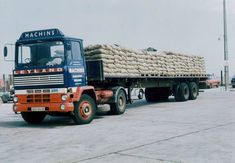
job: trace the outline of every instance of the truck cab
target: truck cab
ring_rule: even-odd
[[[14,86],[16,90],[24,88],[27,89],[32,89],[36,84],[40,88],[64,88],[78,86],[84,86],[87,82],[85,76],[85,66],[84,62],[82,40],[78,39],[65,37],[64,34],[57,29],[52,29],[50,30],[41,31],[27,32],[23,33],[20,38],[16,43],[15,61],[14,80]],[[35,84],[35,80],[37,81]]]
[[[90,123],[95,115],[96,105],[96,97],[94,87],[87,85],[86,68],[82,40],[74,38],[66,37],[59,29],[50,29],[46,30],[24,32],[17,41],[15,45],[15,67],[13,71],[13,80],[15,93],[13,110],[16,112],[20,112],[25,121],[31,123],[40,123],[44,118],[46,114],[68,114],[72,116],[77,124],[83,124]],[[7,48],[4,48],[4,56],[7,56]]]

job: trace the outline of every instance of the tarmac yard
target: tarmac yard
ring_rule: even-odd
[[[218,88],[201,92],[197,100],[182,102],[175,102],[172,98],[168,102],[148,104],[143,100],[130,105],[124,115],[118,116],[105,115],[106,106],[102,107],[96,117],[91,124],[85,125],[74,125],[73,121],[66,117],[52,117],[48,116],[42,124],[38,125],[30,125],[24,122],[20,115],[12,113],[12,104],[0,104],[0,162],[63,162],[101,163],[105,162],[110,163],[153,163],[157,162],[176,163],[205,163],[209,162],[214,163],[230,163],[235,162],[235,91],[223,92]]]

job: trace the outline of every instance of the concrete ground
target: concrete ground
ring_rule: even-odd
[[[133,163],[153,163],[157,162],[176,163],[205,163],[209,162],[214,163],[230,163],[235,162],[235,91],[223,92],[220,88],[207,91],[201,93],[197,100],[184,102],[175,102],[171,98],[169,102],[149,104],[142,100],[129,106],[125,114],[120,116],[110,116],[100,111],[92,123],[88,125],[74,125],[72,121],[66,117],[47,117],[45,121],[39,125],[29,125],[23,121],[20,115],[17,115],[12,112],[12,104],[0,104],[0,162],[64,162],[101,163],[105,162],[110,163],[124,163],[128,162]],[[106,110],[105,106],[100,109]]]

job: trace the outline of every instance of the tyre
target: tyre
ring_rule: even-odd
[[[96,113],[96,106],[93,98],[92,98],[88,95],[84,94],[83,96],[82,94],[80,101],[74,103],[74,111],[73,120],[74,120],[76,124],[88,124],[93,120]]]
[[[174,89],[174,93],[173,93],[176,101],[180,101],[180,95],[179,91],[180,87],[180,84],[179,84],[177,85],[176,85]]]
[[[125,92],[123,92],[125,91],[121,89],[121,91],[120,89],[117,95],[117,99],[116,101],[118,102],[111,104],[110,105],[110,110],[109,112],[110,114],[119,115],[124,113],[126,109],[126,105],[127,101]]]
[[[144,93],[143,89],[140,89],[139,92],[138,97],[139,99],[143,99]]]
[[[189,86],[185,83],[183,82],[176,86],[174,94],[175,96],[175,100],[178,101],[186,101],[188,100],[190,95]]]
[[[46,115],[44,112],[21,112],[21,115],[24,120],[28,123],[33,124],[37,124],[41,123],[44,119]]]
[[[9,101],[3,96],[2,95],[1,99],[3,103],[7,103]]]
[[[198,85],[194,82],[190,82],[189,85],[189,91],[190,95],[189,96],[189,100],[195,100],[197,98],[198,94]]]
[[[235,88],[235,85],[232,85],[232,88]]]

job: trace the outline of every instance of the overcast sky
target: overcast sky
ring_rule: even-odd
[[[187,54],[199,55],[205,57],[207,72],[210,73],[220,74],[220,70],[223,70],[223,29],[222,0],[95,0],[33,0],[0,0],[0,47],[2,50],[5,43],[14,43],[19,37],[22,32],[41,29],[54,28],[58,28],[66,34],[66,35],[83,39],[85,45],[100,43],[111,44],[115,43],[127,47],[134,49],[143,49],[151,46],[161,51],[170,51],[179,52]],[[235,73],[235,0],[227,0],[228,37],[229,49],[230,71],[230,77]],[[12,73],[13,63],[3,62],[3,55],[1,52],[0,61],[1,73]],[[10,54],[8,59],[12,59],[14,54]]]

